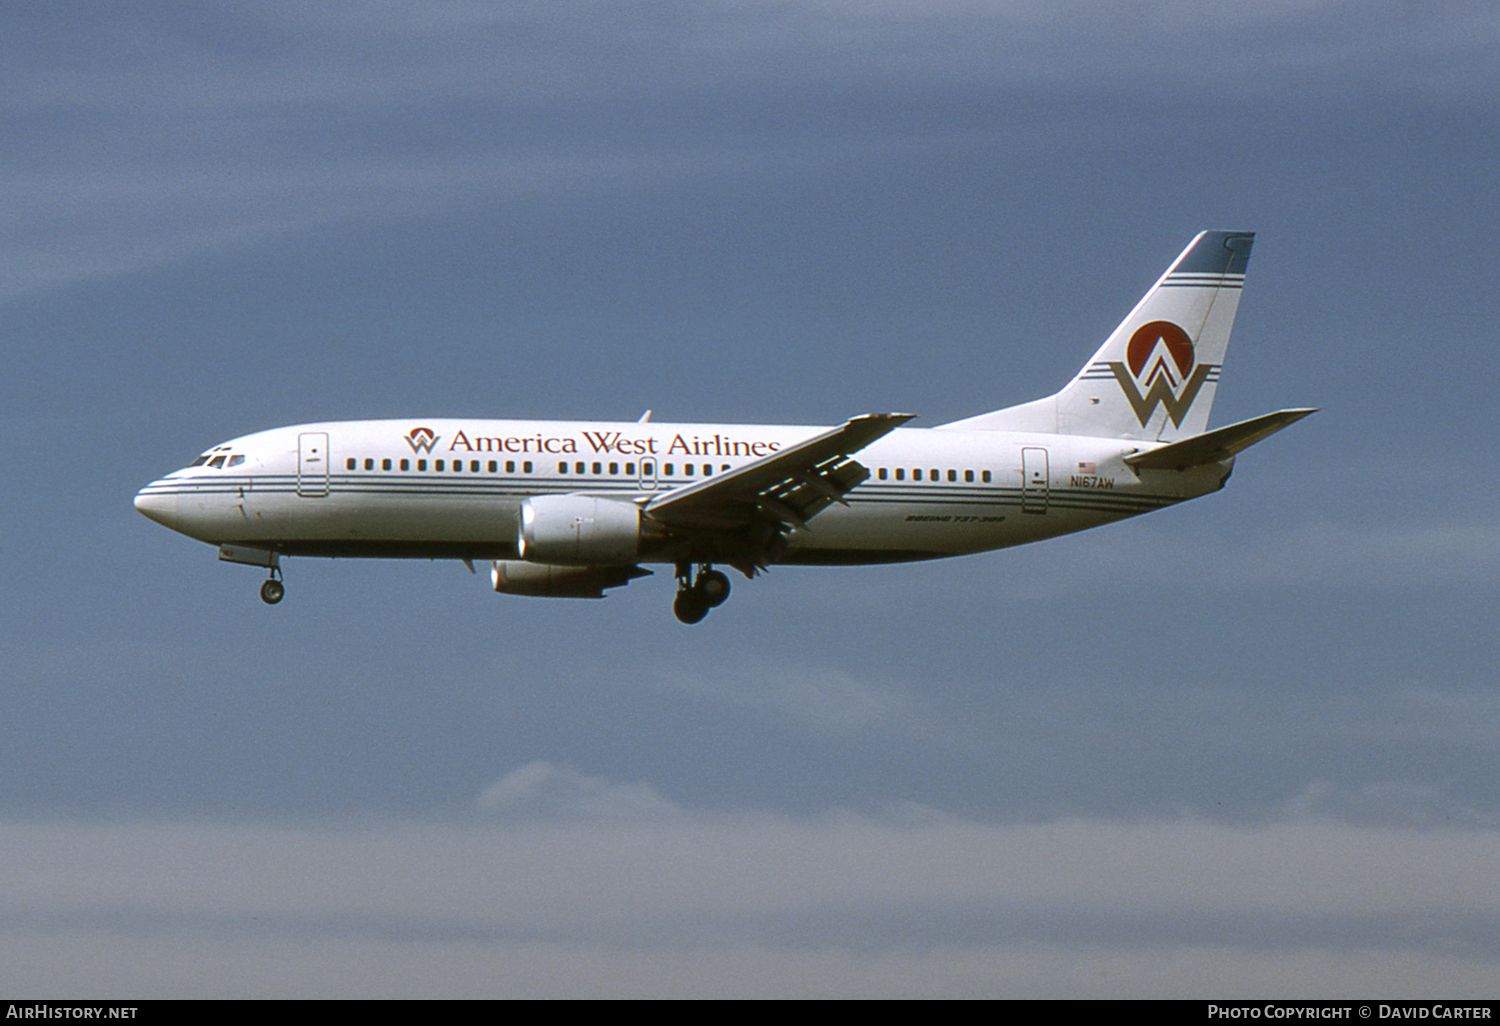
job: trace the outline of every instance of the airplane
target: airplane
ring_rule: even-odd
[[[149,519],[218,548],[219,560],[269,569],[260,597],[273,606],[285,596],[280,559],[289,556],[422,558],[490,561],[493,590],[521,596],[595,598],[652,572],[641,564],[669,564],[676,575],[675,616],[697,624],[730,595],[725,565],[752,579],[773,565],[856,565],[935,559],[1004,548],[1099,526],[1216,492],[1230,477],[1237,454],[1316,410],[1285,409],[1214,430],[1207,425],[1254,238],[1251,232],[1205,231],[1195,237],[1066,386],[1052,396],[928,428],[909,428],[910,414],[866,413],[835,427],[652,422],[650,410],[635,422],[439,419],[307,423],[249,434],[211,447],[190,464],[142,488],[133,503]]]

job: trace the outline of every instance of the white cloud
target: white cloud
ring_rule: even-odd
[[[588,776],[573,767],[553,765],[544,761],[534,761],[508,773],[484,789],[476,803],[480,811],[497,816],[598,819],[647,819],[681,814],[678,807],[644,783],[618,784],[599,777]]]

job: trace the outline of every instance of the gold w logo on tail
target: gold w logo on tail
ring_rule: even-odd
[[[1123,362],[1109,362],[1110,367],[1143,428],[1147,424],[1158,405],[1164,406],[1174,426],[1179,426],[1210,374],[1211,366],[1203,364],[1197,365],[1185,382],[1180,394],[1175,394],[1166,375],[1155,375],[1144,396],[1140,392],[1130,371]]]

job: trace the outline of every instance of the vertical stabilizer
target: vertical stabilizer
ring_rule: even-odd
[[[944,425],[948,428],[1027,431],[1171,441],[1205,432],[1232,326],[1254,236],[1250,232],[1204,231],[1192,241],[1068,385],[1051,397]]]

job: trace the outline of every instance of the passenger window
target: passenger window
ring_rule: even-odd
[[[407,471],[410,467],[410,461],[406,458],[400,459],[399,468],[402,471]]]
[[[971,470],[965,470],[965,481],[971,484],[974,480],[974,472]]]
[[[390,458],[386,458],[382,460],[382,470],[388,471],[392,469],[392,462]]]
[[[912,481],[922,481],[922,471],[919,467],[912,470]]]
[[[515,461],[507,461],[505,465],[506,473],[514,473],[515,469]]]
[[[982,473],[982,481],[985,483],[991,483],[991,471],[985,469]]]
[[[886,481],[888,476],[887,472],[887,468],[882,467],[878,469],[877,475],[879,480]]]
[[[609,465],[609,474],[616,475],[619,473],[619,465],[615,462],[611,462]]]
[[[947,478],[949,482],[957,482],[957,474],[956,470],[950,469],[947,473]]]
[[[346,469],[351,470],[355,470],[357,466],[357,462],[355,458],[348,458],[346,461]]]
[[[445,461],[441,459],[434,461],[434,470],[440,472],[445,469]]]
[[[368,471],[374,470],[374,458],[366,458],[364,461],[364,469]],[[350,469],[353,469],[352,465]]]
[[[903,481],[904,479],[905,472],[903,468],[895,468],[895,480],[899,481]]]
[[[567,474],[567,463],[559,461],[558,466],[558,474]]]
[[[592,466],[592,473],[595,475],[602,475],[602,463],[595,462]]]
[[[575,464],[575,471],[579,474],[584,474],[586,471],[586,464],[580,461]]]
[[[493,460],[488,462],[488,472],[493,474],[498,472],[498,462]]]
[[[419,459],[417,462],[417,471],[426,471],[427,467],[427,461],[424,459]]]
[[[686,476],[693,476],[694,469],[692,464],[685,464],[684,467],[684,472]]]
[[[663,464],[663,473],[669,476],[674,474],[674,463]]]
[[[523,471],[528,474],[532,473],[533,465],[531,461],[525,461],[523,464]]]
[[[627,462],[625,465],[625,474],[632,477],[635,473],[635,467],[634,463]]]
[[[712,464],[705,464],[703,467],[703,473],[704,477],[712,475]]]

